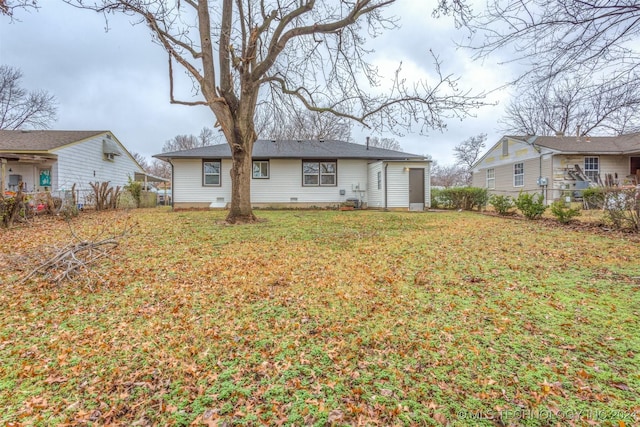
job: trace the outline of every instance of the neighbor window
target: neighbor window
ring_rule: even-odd
[[[514,187],[519,187],[524,186],[524,164],[522,163],[516,163],[514,166]]]
[[[382,173],[383,172],[379,171],[377,173],[377,189],[380,190],[382,189]]]
[[[269,160],[257,160],[253,162],[253,172],[252,177],[255,179],[269,179]]]
[[[599,174],[599,157],[584,157],[584,171],[587,176],[592,182],[597,182],[597,177]]]
[[[221,160],[203,160],[203,186],[221,186]]]
[[[337,165],[336,161],[305,161],[303,163],[303,186],[333,186],[337,185]]]
[[[502,142],[502,156],[506,157],[507,156],[509,155],[509,143],[507,139],[504,139]]]
[[[491,168],[486,170],[486,187],[489,189],[495,189],[495,169]]]

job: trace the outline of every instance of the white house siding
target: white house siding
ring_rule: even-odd
[[[416,168],[425,167],[425,207],[430,207],[430,164],[427,162],[388,162],[386,170],[386,191],[387,199],[386,208],[391,209],[408,209],[409,205],[409,172],[404,168]],[[383,169],[383,181],[385,173]]]
[[[384,175],[383,166],[384,162],[375,162],[368,165],[368,207],[373,208],[384,208]],[[381,188],[378,190],[378,173],[381,173]]]
[[[103,139],[106,139],[106,134],[102,134],[93,138],[68,145],[54,151],[58,156],[57,167],[52,168],[52,179],[53,191],[59,191],[70,190],[74,183],[77,190],[90,190],[89,182],[109,182],[112,187],[126,185],[129,177],[133,180],[135,172],[142,172],[141,168],[125,150],[121,148],[121,155],[115,156],[113,160],[105,160],[103,152]]]
[[[302,159],[269,159],[269,179],[251,179],[251,199],[254,206],[266,207],[273,206],[315,206],[336,205],[350,198],[358,198],[365,206],[367,202],[367,161],[358,159],[337,159],[337,186],[322,186],[314,187],[302,185]],[[231,200],[230,159],[223,159],[221,166],[221,187],[202,186],[202,159],[174,159],[174,192],[174,207],[207,207],[224,208]],[[340,196],[340,190],[344,190],[345,194]]]

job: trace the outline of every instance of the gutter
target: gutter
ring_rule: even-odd
[[[384,209],[387,210],[387,201],[388,197],[387,190],[387,175],[388,175],[387,171],[389,164],[385,161],[383,162],[384,166]]]

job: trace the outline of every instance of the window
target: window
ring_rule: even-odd
[[[269,179],[269,160],[257,160],[253,162],[253,170],[252,177],[255,179]]]
[[[382,173],[383,172],[379,171],[377,173],[377,189],[380,190],[382,189]]]
[[[486,170],[486,187],[489,189],[495,189],[495,169],[491,168]]]
[[[506,157],[507,156],[509,155],[509,143],[507,139],[504,139],[502,142],[502,156]]]
[[[337,186],[337,165],[336,161],[303,161],[303,186]]]
[[[597,177],[599,174],[599,157],[584,157],[584,171],[591,181],[598,182]]]
[[[514,166],[514,187],[520,187],[524,186],[524,164],[522,163],[516,163]]]
[[[203,160],[203,186],[221,186],[221,160]]]

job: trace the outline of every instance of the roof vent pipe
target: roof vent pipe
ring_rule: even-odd
[[[370,138],[368,135],[366,138],[366,149],[369,150],[369,142]]]

